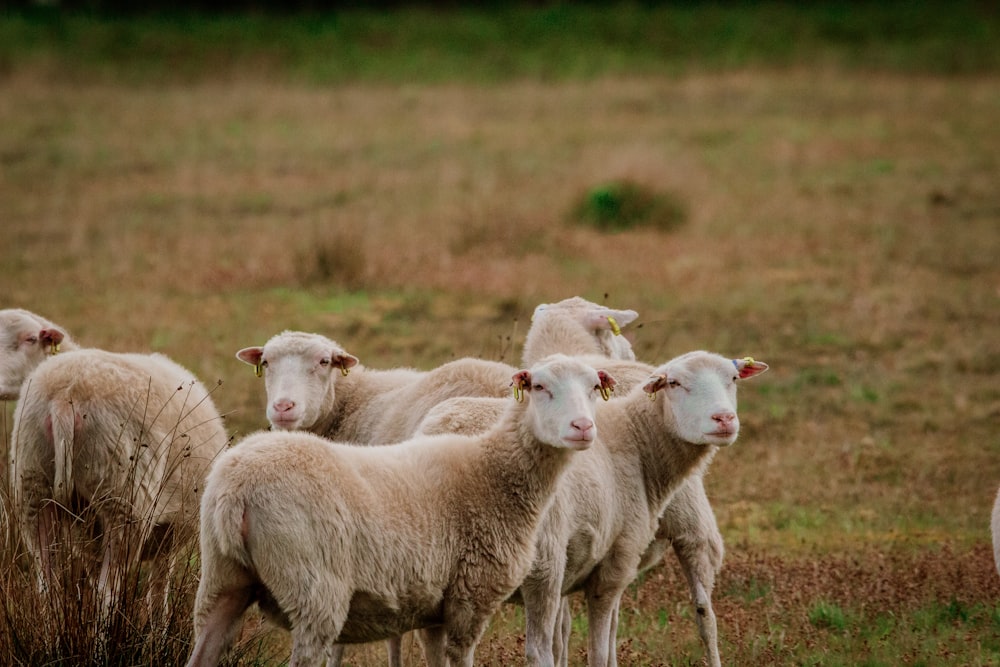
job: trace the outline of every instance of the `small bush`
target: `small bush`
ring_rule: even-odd
[[[579,223],[593,226],[602,231],[617,232],[640,226],[650,227],[669,232],[681,225],[687,220],[687,211],[682,201],[675,195],[667,193],[658,193],[632,181],[624,180],[600,185],[587,191],[573,209],[572,216]]]
[[[305,285],[314,285],[318,284],[353,289],[363,287],[367,260],[363,232],[359,226],[332,226],[327,228],[317,228],[313,234],[307,238],[297,254],[296,268],[300,281]]]

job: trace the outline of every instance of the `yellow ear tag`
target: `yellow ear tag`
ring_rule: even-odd
[[[263,376],[263,368],[262,364],[258,362],[258,363],[254,365],[254,368],[255,376],[259,378]]]
[[[751,357],[748,356],[743,359],[743,361],[747,366],[751,366],[755,364],[755,360]]]
[[[56,343],[51,346],[50,355],[54,356],[55,355],[60,351],[60,343]]]
[[[621,330],[615,318],[611,316],[607,316],[608,322],[614,335],[621,335]]]
[[[651,392],[647,394],[648,398],[652,401],[655,400],[656,393],[660,390],[658,389],[655,391]],[[666,381],[666,376],[661,374],[656,376],[654,376],[661,380]]]
[[[342,364],[341,365],[341,370],[342,376],[346,376],[345,377],[349,374],[350,370],[346,365]]]
[[[524,394],[523,389],[519,383],[512,383],[513,388],[513,392],[515,400],[519,403],[523,402]]]
[[[613,391],[613,387],[608,387],[602,385],[600,391],[603,400],[608,401],[610,397],[610,395]]]

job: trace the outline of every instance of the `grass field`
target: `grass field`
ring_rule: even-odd
[[[706,484],[728,546],[715,597],[724,665],[984,665],[1000,663],[1000,585],[989,544],[989,511],[1000,480],[1000,59],[995,48],[1000,18],[984,4],[965,3],[903,13],[899,5],[821,3],[801,12],[783,5],[694,5],[676,9],[546,7],[489,12],[347,12],[326,17],[102,18],[29,14],[0,17],[0,225],[0,307],[28,307],[60,323],[85,344],[115,350],[162,350],[220,387],[214,397],[236,436],[263,426],[263,386],[233,354],[286,328],[326,332],[371,367],[432,366],[464,354],[515,362],[534,305],[576,294],[641,313],[630,334],[640,359],[656,363],[697,347],[765,360],[772,370],[741,391],[741,441],[716,457]],[[625,665],[700,665],[702,651],[681,576],[672,558],[632,588],[622,606],[618,660]],[[610,233],[578,221],[574,213],[619,181],[669,203],[673,218]],[[476,655],[483,664],[519,664],[523,655],[523,612],[510,606],[499,614]],[[0,655],[12,664],[26,664],[10,624],[0,624]],[[352,664],[383,665],[385,649],[376,644],[351,651]],[[572,664],[584,664],[584,615],[576,616]],[[18,547],[8,526],[4,568]],[[286,635],[274,631],[264,642],[280,648]],[[13,404],[2,413],[5,448]],[[418,647],[410,644],[407,664],[420,664]],[[546,42],[554,23],[563,41]]]

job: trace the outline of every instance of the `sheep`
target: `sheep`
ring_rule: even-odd
[[[412,436],[428,410],[442,401],[456,396],[478,396],[501,397],[506,394],[513,367],[503,363],[464,357],[427,372],[403,368],[385,370],[368,369],[359,365],[359,360],[333,341],[319,334],[285,331],[273,337],[263,346],[246,347],[237,352],[237,358],[255,368],[265,379],[268,400],[266,415],[272,428],[287,430],[301,429],[337,440],[360,443],[394,443]],[[575,297],[554,304],[542,304],[537,307],[525,344],[528,350],[540,348],[542,341],[561,340],[565,345],[547,344],[552,350],[542,355],[528,353],[529,366],[565,346],[574,348],[573,353],[611,351],[619,356],[609,358],[634,359],[630,343],[620,335],[620,326],[625,326],[637,317],[636,311],[608,309]],[[558,311],[564,318],[547,316]],[[572,318],[573,325],[563,324],[567,318]]]
[[[593,418],[597,393],[606,395],[615,382],[609,375],[565,356],[556,356],[512,375],[518,401],[511,401],[497,425],[481,436],[443,435],[374,447],[353,447],[301,432],[271,432],[252,435],[221,456],[211,469],[202,501],[200,541],[203,571],[195,602],[195,644],[187,667],[214,665],[231,642],[243,613],[255,600],[270,617],[293,633],[291,665],[318,664],[330,644],[366,642],[398,635],[410,629],[426,628],[444,651],[426,656],[429,664],[471,665],[475,646],[494,610],[516,589],[531,566],[537,525],[566,466],[593,442],[598,430]]]
[[[505,396],[508,392],[510,376],[516,369],[506,364],[472,358],[457,359],[430,371],[401,368],[385,370],[368,369],[359,364],[358,358],[348,353],[337,343],[319,334],[285,331],[273,337],[262,347],[247,347],[238,351],[237,358],[255,367],[264,378],[268,400],[266,414],[272,428],[284,430],[304,430],[339,441],[363,444],[400,442],[413,434],[427,410],[441,401],[454,396]]]
[[[639,317],[636,311],[604,307],[576,296],[551,304],[540,304],[535,308],[522,350],[522,363],[530,364],[553,353],[559,352],[576,356],[595,355],[613,359],[636,360],[630,343],[621,333],[621,329]]]
[[[244,348],[237,352],[237,358],[255,367],[258,375],[263,375],[268,399],[266,414],[272,428],[284,430],[305,430],[334,440],[359,444],[387,444],[399,442],[413,435],[424,413],[437,403],[450,397],[467,395],[500,397],[508,394],[511,375],[516,369],[506,364],[470,358],[456,360],[430,371],[401,368],[382,370],[367,369],[335,342],[319,334],[284,330],[263,345]],[[386,643],[390,667],[401,666],[401,639],[394,638]],[[331,667],[341,664],[342,650],[337,648],[331,656]]]
[[[998,493],[994,503],[991,520],[991,529],[995,563],[999,574],[1000,572],[1000,491]]]
[[[0,401],[16,400],[20,394],[20,388],[25,378],[50,355],[55,354],[61,349],[68,351],[78,349],[78,345],[61,327],[38,315],[23,309],[2,309],[0,313]]]
[[[227,434],[208,391],[190,372],[161,354],[123,354],[94,349],[79,349],[54,356],[41,363],[24,382],[15,411],[10,459],[10,476],[14,513],[29,551],[36,564],[41,587],[48,589],[56,582],[51,553],[57,522],[63,508],[79,513],[88,507],[100,527],[99,574],[93,582],[101,607],[108,611],[127,573],[138,566],[144,551],[157,548],[147,599],[151,607],[160,592],[166,597],[170,567],[167,547],[195,527],[202,483],[210,462],[227,444]]]
[[[715,579],[721,568],[724,555],[724,542],[705,490],[704,470],[697,470],[684,481],[660,517],[656,540],[642,560],[641,571],[658,564],[668,546],[672,546],[688,585],[695,612],[696,624],[711,667],[721,667],[716,618],[711,600]],[[536,359],[554,352],[583,356],[590,363],[602,366],[616,377],[623,392],[629,391],[635,383],[641,382],[651,366],[639,365],[634,372],[621,364],[610,365],[605,359],[635,360],[630,342],[620,334],[620,328],[638,318],[636,311],[608,309],[575,296],[554,304],[542,304],[536,308],[523,350],[522,363],[529,365]],[[487,423],[474,405],[467,405],[468,412],[455,426],[467,432],[478,423]],[[567,607],[562,640],[568,643],[570,618]],[[437,430],[442,426],[429,420],[426,427]],[[452,406],[441,406],[446,420]]]
[[[752,377],[768,370],[766,364],[748,359],[735,361],[701,351],[680,356],[655,370],[651,379],[625,396],[598,407],[598,421],[602,426],[602,437],[589,452],[574,460],[557,490],[551,507],[540,530],[535,566],[520,589],[527,620],[526,652],[530,664],[548,665],[566,663],[566,609],[559,597],[578,590],[587,592],[589,622],[588,665],[614,665],[617,606],[622,591],[640,570],[657,561],[665,548],[661,515],[691,474],[702,474],[719,446],[732,445],[738,433],[734,380]],[[498,408],[495,400],[485,399],[454,399],[434,409],[421,426],[422,433],[434,433],[445,427],[470,427],[470,421],[449,421],[466,410],[481,417]],[[686,504],[686,511],[698,511],[702,504]],[[696,515],[690,525],[705,521],[704,516]]]
[[[0,313],[0,402],[16,401],[20,394],[21,385],[26,377],[49,356],[55,354],[61,349],[72,350],[78,347],[74,340],[59,326],[32,312],[22,309],[2,309]],[[8,478],[7,464],[10,452],[4,451],[0,475],[5,485]],[[6,427],[6,414],[4,414],[4,426]],[[8,443],[6,436],[3,443]]]
[[[266,413],[272,428],[288,430],[301,429],[335,440],[361,444],[387,444],[401,441],[415,434],[420,421],[433,406],[451,397],[466,396],[503,397],[508,391],[509,377],[516,369],[506,364],[471,358],[459,359],[430,371],[407,369],[374,370],[360,366],[358,360],[335,342],[319,334],[285,331],[269,339],[265,345],[243,348],[237,352],[237,358],[254,367],[265,379],[268,399]],[[604,308],[574,297],[555,304],[543,304],[538,307],[526,340],[527,346],[539,346],[531,341],[554,338],[573,342],[578,348],[595,351],[624,349],[630,355],[631,345],[621,336],[618,322],[625,326],[637,317],[635,311]],[[401,664],[399,638],[388,642],[389,665],[395,667]],[[572,319],[572,326],[560,325],[561,319],[547,314],[556,312]],[[332,665],[341,664],[339,651],[332,655]],[[611,336],[618,342],[603,342]],[[612,335],[612,322],[617,333]]]

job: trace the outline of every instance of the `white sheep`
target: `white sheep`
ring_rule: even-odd
[[[25,378],[46,358],[62,349],[67,351],[77,349],[77,345],[61,327],[34,313],[21,309],[2,309],[0,313],[0,401],[16,400],[20,394],[20,388]]]
[[[608,308],[575,296],[550,304],[540,304],[535,308],[522,350],[522,363],[530,364],[553,353],[563,353],[577,356],[586,355],[595,355],[612,359],[635,360],[635,355],[630,342],[621,334],[621,329],[635,320],[639,314],[633,310]]]
[[[264,378],[267,397],[266,415],[273,429],[304,430],[338,441],[360,444],[387,444],[399,442],[412,436],[424,414],[435,404],[453,396],[506,396],[509,392],[510,377],[516,369],[505,364],[471,358],[458,359],[430,371],[402,368],[379,370],[367,368],[335,342],[319,334],[285,331],[271,338],[265,345],[241,349],[236,356],[256,369]],[[389,667],[401,667],[401,638],[396,637],[387,642]],[[331,653],[331,667],[339,665],[342,658],[342,647]]]
[[[265,379],[267,398],[266,415],[272,427],[285,430],[301,429],[339,441],[363,444],[385,444],[399,442],[414,435],[422,419],[435,405],[452,397],[477,396],[500,397],[508,394],[509,378],[516,369],[503,363],[464,357],[427,372],[404,368],[381,370],[367,369],[335,342],[319,334],[285,331],[271,338],[265,345],[243,348],[235,356],[255,368]],[[636,311],[609,309],[574,297],[555,304],[539,305],[525,342],[529,348],[540,349],[541,341],[558,340],[577,349],[595,352],[621,350],[620,355],[633,358],[630,345],[619,330],[637,317]],[[401,664],[399,638],[388,641],[389,665],[395,667]],[[631,369],[615,367],[614,372],[627,377]],[[340,664],[341,652],[332,654],[332,666]],[[643,371],[635,381],[647,376]]]
[[[995,562],[999,574],[1000,572],[1000,493],[999,491],[992,510],[991,525],[992,541],[993,545]]]
[[[188,666],[215,665],[231,641],[245,609],[256,600],[266,613],[293,632],[291,665],[318,664],[333,642],[359,643],[395,636],[413,628],[426,628],[435,640],[427,643],[444,651],[427,655],[429,664],[472,665],[473,651],[493,612],[519,585],[532,563],[537,526],[552,492],[576,450],[586,450],[595,439],[594,398],[614,386],[612,378],[568,357],[555,357],[512,376],[522,402],[511,401],[497,426],[481,436],[444,435],[375,447],[354,447],[329,441],[307,433],[270,432],[250,436],[219,458],[208,477],[201,515],[202,576],[195,604],[195,645]]]
[[[94,349],[79,349],[48,358],[25,380],[15,412],[10,454],[10,474],[14,513],[20,523],[22,535],[36,563],[41,585],[50,587],[56,582],[51,550],[58,520],[67,518],[65,508],[79,514],[88,506],[102,532],[99,551],[100,569],[95,584],[101,605],[107,610],[128,573],[139,564],[144,548],[158,545],[148,596],[151,605],[165,589],[171,566],[168,556],[170,542],[195,526],[204,476],[212,459],[226,446],[227,438],[221,418],[204,386],[187,370],[160,354],[120,354]]]
[[[666,507],[660,519],[656,540],[643,559],[641,570],[650,568],[659,562],[668,546],[672,546],[688,584],[698,629],[710,667],[721,667],[721,659],[718,646],[717,622],[711,600],[715,579],[722,566],[724,554],[724,542],[704,486],[706,464],[686,479]],[[539,358],[555,352],[581,356],[590,363],[605,368],[619,380],[619,392],[626,393],[653,368],[644,364],[633,368],[625,364],[612,363],[604,359],[635,360],[630,341],[620,334],[620,329],[638,318],[636,311],[609,309],[576,296],[553,304],[542,304],[536,308],[523,350],[522,363],[529,365]],[[460,418],[457,432],[471,432],[477,422],[486,423],[474,403],[465,407],[470,413]],[[570,618],[567,606],[559,637],[568,647]],[[457,408],[454,404],[441,409],[445,419],[451,419],[447,414]],[[425,427],[440,431],[441,425],[428,421]]]
[[[568,631],[565,627],[565,605],[559,598],[576,590],[585,590],[588,599],[589,665],[614,665],[618,599],[639,570],[657,562],[665,547],[661,515],[692,474],[703,474],[717,447],[733,443],[738,433],[735,394],[735,379],[752,377],[766,370],[768,365],[750,360],[731,360],[701,351],[680,356],[655,370],[651,379],[627,395],[597,407],[602,436],[591,450],[574,460],[555,495],[553,505],[540,530],[536,565],[520,590],[526,608],[527,630],[526,651],[530,664],[565,664]],[[479,424],[463,419],[463,413],[488,419],[499,403],[490,399],[454,399],[432,410],[420,431],[433,433],[447,427],[474,430]],[[696,525],[706,520],[701,515],[686,519],[686,525]],[[699,511],[700,503],[681,505],[687,511]]]
[[[273,337],[263,346],[247,347],[237,352],[237,358],[255,367],[264,378],[267,397],[266,415],[273,429],[304,430],[339,441],[363,444],[399,442],[413,435],[427,410],[447,398],[458,396],[505,396],[509,391],[510,376],[517,369],[502,363],[472,358],[457,359],[430,371],[402,368],[379,370],[366,368],[335,342],[319,334],[285,331]]]

